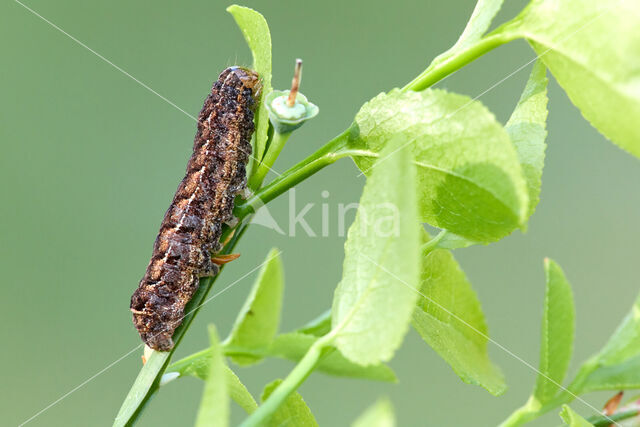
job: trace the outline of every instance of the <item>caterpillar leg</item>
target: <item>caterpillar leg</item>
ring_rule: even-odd
[[[240,257],[240,253],[234,253],[236,254],[232,254],[224,255],[220,254],[216,255],[211,258],[212,263],[213,263],[219,266],[223,265],[236,259]]]

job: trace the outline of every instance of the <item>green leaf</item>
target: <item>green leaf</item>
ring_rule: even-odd
[[[458,249],[480,244],[479,242],[476,242],[455,234],[445,230],[437,236],[432,241],[433,248],[444,249]]]
[[[635,389],[640,388],[640,354],[621,363],[609,366],[603,365],[597,367],[593,372],[588,375],[586,379],[579,388],[580,393],[585,393],[594,391],[611,390]]]
[[[546,146],[545,141],[546,135],[547,101],[548,103],[546,68],[539,59],[534,65],[528,81],[516,107],[505,127],[516,149],[528,187],[529,201],[528,217],[533,214],[538,203],[541,186],[541,180]]]
[[[584,380],[577,385],[578,392],[582,393],[599,390],[612,390],[640,388],[640,295],[636,300],[631,311],[625,318],[608,342],[594,359],[583,366],[583,370],[587,370],[588,374]]]
[[[249,8],[236,5],[233,5],[227,8],[227,11],[232,14],[246,41],[253,55],[253,69],[260,75],[262,83],[262,94],[258,109],[255,118],[256,125],[254,155],[255,159],[261,160],[265,150],[269,125],[268,112],[265,105],[261,101],[264,97],[272,91],[271,83],[272,75],[272,54],[271,37],[268,25],[265,19],[261,14],[254,10]]]
[[[396,423],[392,403],[387,399],[379,399],[374,405],[370,407],[360,416],[356,419],[352,425],[352,427],[394,427]]]
[[[560,416],[567,426],[572,427],[588,427],[593,425],[590,423],[571,409],[568,405],[562,405],[562,411],[560,412]]]
[[[499,11],[504,0],[478,0],[471,16],[463,32],[455,44],[450,49],[436,57],[429,66],[428,70],[445,61],[456,54],[471,46],[480,40],[491,24],[492,20]]]
[[[319,337],[327,334],[331,329],[331,310],[329,309],[316,318],[311,321],[305,325],[301,328],[300,328],[295,331],[300,333],[314,335]]]
[[[209,348],[192,355],[188,356],[173,363],[167,367],[165,375],[173,373],[178,373],[180,377],[190,376],[204,380],[207,380],[209,369],[209,364],[211,360],[211,349]]]
[[[396,377],[393,371],[387,366],[383,364],[377,364],[369,366],[362,366],[352,362],[347,359],[337,350],[323,357],[317,366],[315,370],[332,375],[346,377],[392,382],[396,382]],[[282,358],[296,362],[300,361],[309,349],[318,338],[314,336],[294,332],[277,336],[268,352],[270,356]]]
[[[625,318],[598,356],[599,363],[604,366],[611,366],[625,361],[640,354],[640,295],[632,307],[631,311]]]
[[[209,373],[211,357],[210,356],[211,350],[208,349],[182,359],[170,365],[167,369],[165,375],[176,373],[181,377],[192,376],[206,381]],[[226,365],[224,366],[225,374],[225,378],[230,397],[241,407],[248,413],[252,413],[257,407],[255,400],[248,390],[233,371]]]
[[[215,426],[228,426],[230,413],[229,406],[229,396],[225,372],[225,363],[215,326],[210,325],[209,329],[210,343],[211,341],[209,369],[201,403],[198,412],[196,423],[196,427]]]
[[[412,325],[420,335],[451,367],[464,382],[481,386],[494,395],[500,395],[505,391],[506,387],[502,373],[489,359],[487,348],[488,334],[486,322],[479,302],[465,275],[449,251],[437,249],[432,251],[423,250],[423,261],[421,279],[421,295],[413,315]],[[423,232],[423,240],[428,241],[428,235]]]
[[[332,320],[334,343],[344,356],[356,363],[368,365],[390,360],[407,332],[413,308],[418,296],[416,291],[419,287],[419,235],[415,232],[419,227],[417,210],[415,169],[412,164],[409,147],[400,147],[400,141],[394,140],[382,150],[382,156],[388,156],[387,160],[373,170],[366,183],[354,223],[350,227],[345,245],[345,256],[342,279],[335,292],[332,310]]]
[[[255,411],[258,407],[256,401],[246,387],[232,370],[225,365],[225,377],[230,397],[242,408],[249,414]]]
[[[640,128],[634,118],[640,117],[640,55],[640,32],[637,25],[640,20],[640,2],[634,1],[567,0],[535,0],[503,31],[514,31],[528,40],[572,101],[580,110],[585,118],[604,135],[618,145],[636,156],[640,156]],[[612,32],[623,36],[613,37]]]
[[[429,89],[418,93],[394,90],[386,94],[380,94],[364,105],[356,116],[356,123],[350,135],[352,148],[380,153],[391,137],[403,139],[403,144],[411,148],[415,158],[421,220],[474,241],[487,242],[498,240],[526,223],[528,209],[528,190],[516,151],[507,133],[490,112],[479,102],[462,95]],[[353,157],[357,165],[367,176],[397,155],[392,151],[387,155],[382,155],[374,167],[374,157]]]
[[[252,289],[239,313],[230,335],[225,342],[225,346],[234,346],[252,349],[258,349],[267,348],[271,343],[278,329],[282,302],[283,284],[283,270],[278,249],[274,248],[268,254]],[[243,357],[231,357],[234,362],[242,365],[246,365],[257,362],[261,358],[245,356]]]
[[[289,396],[268,421],[267,426],[272,427],[292,426],[301,427],[317,427],[318,425],[313,415],[299,393],[295,392]],[[270,383],[265,387],[261,398],[264,403],[271,394],[283,381],[279,379]]]
[[[316,336],[293,332],[277,336],[268,349],[245,349],[237,347],[223,347],[225,355],[233,357],[271,357],[285,359],[295,362],[299,362],[318,338]],[[335,350],[322,358],[317,367],[317,371],[336,376],[391,382],[397,382],[395,374],[388,365],[380,364],[369,366],[362,366],[346,359],[339,351]],[[203,350],[177,361],[168,367],[167,373],[177,372],[182,376],[192,376],[206,380],[210,359],[208,350]],[[233,388],[231,382],[229,386],[233,397]],[[246,408],[243,402],[237,401],[242,406]]]
[[[575,312],[571,287],[558,264],[551,260],[545,258],[546,289],[542,325],[539,373],[533,395],[541,405],[549,402],[561,389],[555,384],[561,384],[564,379],[572,356],[575,324]]]

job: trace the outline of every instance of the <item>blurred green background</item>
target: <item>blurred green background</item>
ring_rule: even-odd
[[[145,269],[160,220],[183,173],[196,127],[191,119],[12,0],[0,4],[1,87],[0,116],[0,216],[2,297],[0,425],[18,425],[140,344],[128,311],[129,297]],[[455,251],[482,301],[493,339],[536,366],[544,282],[542,259],[547,255],[561,263],[574,287],[578,322],[573,368],[599,348],[632,304],[637,292],[640,245],[640,163],[605,140],[585,121],[552,79],[550,86],[549,143],[541,202],[526,234],[517,233],[494,245]],[[321,108],[321,115],[295,134],[275,167],[281,172],[346,127],[361,104],[381,91],[403,85],[456,40],[475,4],[470,0],[443,1],[371,0],[346,2],[246,1],[266,16],[273,36],[274,87],[283,89],[289,86],[294,58],[306,61],[302,91]],[[224,2],[123,1],[99,2],[30,0],[25,4],[194,116],[213,81],[226,65],[251,63],[250,54]],[[384,384],[312,375],[300,390],[322,426],[346,425],[379,396],[388,395],[394,403],[400,425],[459,426],[493,426],[525,400],[534,382],[535,372],[491,344],[490,353],[506,374],[509,390],[499,399],[465,383],[412,331],[391,364],[398,374],[400,384]],[[332,223],[330,237],[308,237],[301,228],[294,239],[255,225],[239,248],[243,257],[230,265],[216,287],[220,290],[260,263],[273,245],[281,249],[286,271],[286,291],[281,331],[292,329],[328,308],[341,273],[343,240]],[[120,361],[32,421],[33,426],[109,425],[141,365],[138,351]],[[534,57],[533,51],[522,41],[496,50],[437,86],[474,97]],[[298,209],[308,202],[317,203],[306,218],[318,230],[322,190],[328,191],[331,214],[336,215],[337,204],[357,201],[364,182],[350,160],[343,160],[302,184],[296,193]],[[187,426],[193,422],[203,384],[195,379],[172,382],[153,400],[139,425]],[[226,334],[252,283],[255,273],[235,285],[203,309],[177,354],[181,357],[207,345],[206,324],[214,321],[221,334]],[[504,124],[515,104],[529,72],[529,66],[480,98]],[[286,375],[292,364],[282,361],[269,361],[237,373],[255,395],[273,378]],[[513,17],[526,2],[514,0],[506,4],[496,23]],[[287,197],[272,202],[273,217],[287,219]],[[549,414],[536,425],[557,425],[557,414]],[[587,399],[599,408],[608,395],[594,394]],[[589,408],[575,402],[577,412],[590,416]],[[243,415],[234,407],[234,423]]]

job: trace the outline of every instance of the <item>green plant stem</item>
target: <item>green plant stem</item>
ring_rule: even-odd
[[[541,414],[539,413],[540,405],[531,397],[528,402],[524,405],[517,409],[505,420],[501,423],[499,427],[519,426],[536,418]]]
[[[251,348],[232,346],[224,345],[223,343],[222,348],[224,356],[239,356],[262,357],[270,356],[267,350],[256,348]],[[194,353],[175,362],[169,366],[171,372],[177,372],[184,366],[189,366],[195,361],[205,358],[210,351],[210,348],[206,348]]]
[[[513,412],[506,420],[501,423],[499,427],[510,427],[519,426],[534,420],[548,412],[559,407],[564,404],[568,404],[575,399],[575,393],[569,393],[565,391],[561,393],[553,399],[543,405],[541,405],[532,398],[524,405]]]
[[[327,166],[342,158],[353,155],[376,155],[372,152],[349,149],[347,145],[349,129],[330,141],[318,150],[286,171],[272,182],[259,190],[252,196],[243,203],[237,206],[233,213],[240,221],[248,215],[255,212],[262,206],[322,169]]]
[[[273,136],[268,146],[268,149],[263,159],[258,166],[255,173],[251,178],[248,185],[250,189],[256,189],[260,187],[264,179],[284,147],[292,132],[284,133],[280,133],[275,130]]]
[[[446,235],[448,233],[450,233],[446,230],[441,230],[438,234],[427,242],[422,245],[422,251],[426,251],[431,252],[437,245]]]
[[[305,355],[285,379],[273,392],[266,401],[241,424],[241,427],[254,427],[263,425],[277,410],[285,401],[291,393],[295,391],[312,372],[324,355],[333,350],[330,346],[333,339],[333,334],[328,334],[315,342],[309,349]]]
[[[632,409],[630,410],[623,410],[615,413],[609,416],[601,415],[591,417],[586,420],[596,427],[606,427],[612,424],[612,422],[616,422],[636,417],[640,415],[639,409]]]
[[[581,392],[583,383],[588,377],[598,366],[598,358],[595,356],[584,363],[581,367],[577,375],[568,387],[551,400],[541,405],[531,397],[527,403],[513,412],[499,427],[505,427],[518,426],[533,420],[550,411],[563,405],[572,402]]]
[[[467,48],[455,54],[449,58],[428,68],[401,89],[404,91],[420,91],[429,87],[473,61],[483,55],[492,50],[517,38],[515,34],[507,32],[497,32],[489,35]]]

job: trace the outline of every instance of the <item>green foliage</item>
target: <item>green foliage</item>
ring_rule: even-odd
[[[544,160],[546,131],[547,105],[547,86],[546,69],[542,61],[537,61],[534,66],[517,106],[505,127],[516,149],[527,184],[529,199],[528,217],[532,215],[538,202],[541,188],[541,182]]]
[[[292,332],[279,335],[270,343],[269,347],[258,349],[247,349],[236,347],[223,346],[223,350],[227,356],[241,359],[270,357],[284,359],[295,362],[299,362],[309,350],[313,344],[317,341],[318,337],[297,332]],[[392,369],[383,364],[376,364],[368,366],[363,366],[352,362],[345,358],[339,351],[335,350],[323,357],[316,368],[317,371],[336,376],[391,382],[396,382],[396,377]],[[174,363],[167,368],[167,373],[177,372],[182,376],[192,376],[202,379],[206,379],[209,363],[208,350],[202,350]]]
[[[573,343],[575,313],[571,288],[559,266],[551,260],[545,260],[547,284],[543,319],[539,375],[532,398],[522,407],[515,411],[501,426],[519,425],[563,404],[570,402],[578,396],[591,391],[635,389],[640,387],[640,300],[639,296],[630,312],[601,351],[582,365],[575,378],[566,389],[558,387],[565,375],[571,358]],[[634,413],[623,412],[601,420],[604,425],[609,425],[612,418],[623,417],[619,419],[634,417]],[[565,404],[565,422],[571,426],[570,418],[575,423],[579,421]]]
[[[583,393],[594,391],[605,390],[635,389],[640,388],[640,356],[634,356],[623,362],[612,365],[607,365],[601,364],[592,372],[588,375],[584,383],[581,384],[579,390]]]
[[[640,91],[638,87],[638,71],[640,67],[640,57],[636,54],[640,49],[640,33],[637,28],[640,17],[640,3],[632,1],[566,0],[534,0],[504,31],[516,34],[527,39],[573,102],[581,111],[585,118],[604,135],[618,145],[636,156],[640,156],[640,128],[632,117],[640,117]],[[612,31],[623,36],[612,37]]]
[[[234,401],[249,414],[255,411],[258,405],[251,394],[233,371],[225,365],[225,378],[229,394],[232,400]]]
[[[349,230],[345,248],[345,256],[342,279],[335,292],[332,310],[332,321],[335,344],[345,357],[360,364],[367,365],[390,360],[407,332],[412,311],[418,296],[419,280],[419,243],[415,169],[412,165],[410,147],[402,147],[397,139],[386,146],[381,153],[388,160],[373,169],[364,188],[356,218]]]
[[[482,55],[488,51],[509,41],[508,37],[496,36],[492,34],[482,37],[490,26],[493,19],[502,6],[503,0],[478,0],[471,16],[463,32],[454,46],[434,59],[426,70],[425,70],[402,89],[419,91],[427,88],[456,71],[466,64]]]
[[[444,231],[434,238],[433,244],[433,248],[442,249],[447,249],[451,250],[456,249],[463,248],[475,245],[479,243],[447,231]]]
[[[298,392],[293,392],[271,417],[267,420],[266,427],[272,427],[293,426],[300,427],[317,427],[318,425],[312,413]],[[264,388],[261,400],[266,401],[273,392],[282,382],[282,380],[275,380],[269,384]]]
[[[207,349],[176,362],[169,366],[166,370],[167,374],[177,373],[181,377],[191,376],[203,380],[207,380],[210,371],[211,355],[211,349]],[[230,397],[241,407],[248,413],[254,412],[258,405],[251,394],[233,371],[225,364],[224,367],[225,374],[225,379]]]
[[[542,324],[539,373],[533,395],[540,404],[544,404],[551,400],[560,390],[557,384],[561,384],[566,374],[571,359],[573,348],[575,313],[572,290],[561,269],[553,260],[545,259],[546,288]]]
[[[315,370],[336,376],[356,378],[390,382],[395,382],[396,378],[395,374],[388,366],[379,363],[367,366],[362,366],[347,359],[337,350],[323,357],[317,366]],[[301,360],[318,338],[312,335],[293,332],[277,336],[268,352],[269,356],[282,358],[297,362]]]
[[[227,8],[227,11],[232,14],[246,41],[253,55],[253,68],[260,75],[262,83],[262,99],[272,91],[271,83],[272,77],[272,64],[271,37],[268,25],[264,17],[259,13],[249,8],[236,5],[233,5]],[[260,161],[264,154],[267,144],[267,136],[269,125],[268,111],[264,103],[260,102],[255,118],[256,128],[254,139],[254,150],[253,154],[254,158]]]
[[[352,145],[379,154],[391,138],[400,138],[413,153],[416,166],[421,220],[469,239],[483,242],[496,241],[526,223],[529,202],[526,182],[514,147],[504,129],[481,103],[464,96],[440,90],[427,90],[419,93],[394,90],[386,94],[380,94],[364,105],[356,116],[357,131],[352,132]],[[381,166],[374,166],[372,157],[363,156],[353,158],[359,167],[367,176]],[[383,165],[397,154],[389,156],[381,155],[378,165]]]
[[[636,300],[630,312],[600,352],[583,366],[583,370],[588,372],[587,377],[576,386],[580,393],[599,390],[614,390],[640,388],[640,295]]]
[[[598,359],[600,364],[606,366],[611,366],[625,361],[640,354],[640,297],[638,297],[633,305],[631,310],[623,320],[621,324],[599,354]]]
[[[431,251],[423,249],[423,262],[421,276],[420,298],[413,316],[412,325],[421,336],[452,368],[461,379],[470,384],[480,385],[494,395],[501,395],[506,388],[502,373],[489,359],[487,351],[488,332],[485,319],[480,304],[465,275],[449,251],[439,249]],[[422,233],[424,242],[428,240],[426,233]]]
[[[391,360],[411,324],[464,382],[481,386],[496,396],[507,388],[501,372],[489,359],[487,324],[477,296],[449,250],[493,242],[526,225],[539,200],[545,152],[548,68],[586,118],[609,139],[640,157],[640,130],[632,118],[640,117],[638,82],[640,33],[637,29],[640,12],[637,2],[602,3],[595,0],[534,0],[517,17],[485,36],[503,0],[479,0],[465,29],[455,45],[432,61],[431,65],[403,89],[380,94],[361,107],[352,126],[263,188],[264,174],[255,173],[249,185],[255,193],[234,210],[240,224],[251,212],[340,158],[351,157],[368,178],[355,219],[346,238],[343,277],[335,292],[332,310],[293,332],[277,335],[283,290],[282,262],[272,249],[224,345],[219,344],[215,328],[210,329],[211,347],[167,366],[172,353],[153,352],[133,385],[113,425],[131,425],[160,384],[165,369],[172,377],[194,376],[206,382],[196,425],[228,425],[229,396],[251,415],[241,426],[318,425],[296,388],[315,370],[337,376],[395,382],[394,372],[381,362]],[[501,425],[521,425],[590,391],[640,388],[640,299],[602,350],[584,364],[566,390],[562,385],[572,355],[575,313],[571,288],[558,264],[545,261],[546,285],[538,377],[532,397]],[[504,128],[481,103],[466,96],[428,88],[490,50],[518,38],[527,38],[540,57],[510,118]],[[226,9],[233,15],[253,54],[253,66],[263,79],[263,98],[271,91],[271,39],[267,22],[257,11],[235,5]],[[260,407],[238,377],[225,364],[224,355],[241,365],[252,364],[268,356],[298,363],[284,381],[276,380],[265,387]],[[264,169],[274,162],[284,145],[269,132],[268,113],[262,101],[257,111],[254,154]],[[356,426],[394,426],[393,410],[388,400],[381,400],[354,422]],[[204,278],[173,338],[178,344],[214,281]],[[561,416],[570,427],[591,425],[564,404]],[[443,230],[432,240],[419,226],[424,221]],[[241,226],[225,250],[228,254],[247,227]],[[634,417],[633,410],[612,415],[616,420]],[[601,417],[593,425],[609,425],[610,419]],[[613,28],[626,37],[608,37]]]
[[[356,419],[352,425],[352,427],[392,427],[396,426],[394,413],[392,403],[387,399],[380,399],[375,404],[370,407],[360,416]]]
[[[617,423],[616,425],[624,425],[628,427],[635,425],[637,426],[637,420],[629,423],[619,423],[619,421],[627,420],[632,418],[636,418],[639,416],[639,412],[637,408],[633,407],[637,405],[629,404],[631,405],[625,405],[625,408],[619,409],[612,415],[603,415],[605,414],[593,415],[586,420],[595,427],[609,427]],[[632,409],[624,409],[627,407]]]
[[[451,48],[434,59],[427,70],[432,69],[437,65],[451,58],[456,54],[468,48],[479,41],[490,26],[493,19],[502,6],[503,0],[478,0],[473,12],[463,32],[455,44]]]
[[[560,416],[566,425],[570,427],[588,427],[593,425],[590,423],[575,412],[567,405],[562,405],[562,411],[560,412]]]
[[[209,334],[211,346],[209,351],[210,363],[204,390],[196,421],[196,427],[217,426],[223,427],[229,425],[229,418],[230,414],[229,405],[229,394],[227,388],[224,359],[218,337],[215,327],[212,324],[209,328]]]
[[[331,310],[327,310],[319,316],[306,324],[295,332],[312,335],[318,336],[322,336],[328,333],[331,329]]]
[[[228,346],[235,346],[250,349],[257,349],[268,348],[277,332],[280,318],[284,282],[282,264],[278,250],[273,248],[267,256],[254,285],[239,313],[230,335],[224,343]],[[231,359],[238,364],[244,365],[257,362],[260,358],[253,356],[236,356]]]

